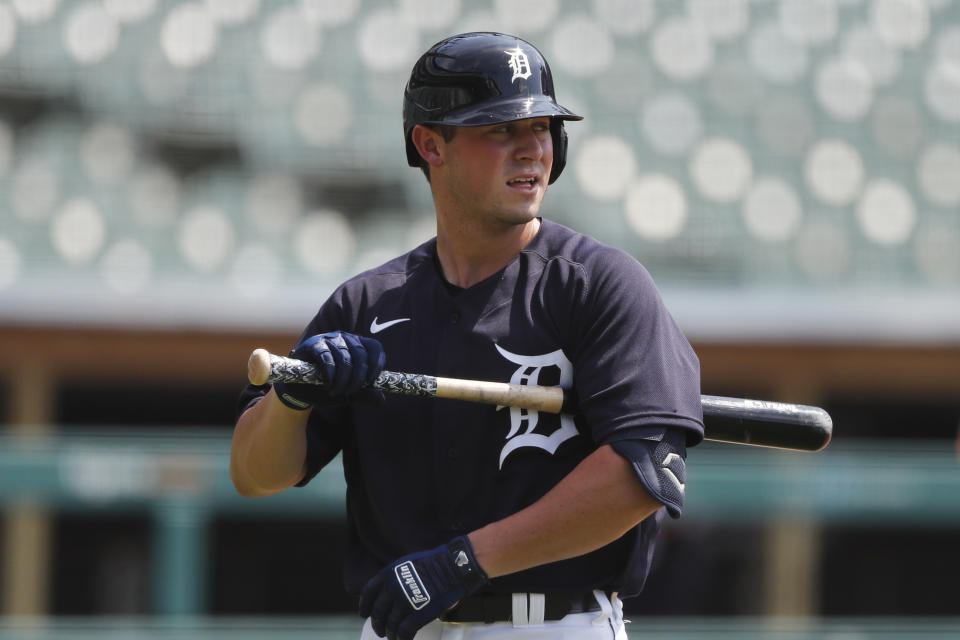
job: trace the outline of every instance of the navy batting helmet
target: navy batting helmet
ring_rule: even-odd
[[[403,122],[408,163],[412,166],[422,166],[422,160],[410,136],[415,125],[481,126],[535,117],[551,117],[554,157],[549,183],[553,183],[562,171],[566,161],[567,137],[563,127],[563,120],[583,120],[580,116],[557,104],[551,71],[544,57],[533,45],[515,36],[489,32],[475,32],[453,36],[433,45],[415,64],[404,93]]]

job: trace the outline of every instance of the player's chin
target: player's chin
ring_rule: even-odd
[[[529,219],[532,219],[540,215],[541,206],[542,202],[542,197],[537,199],[527,207],[524,209],[523,215]]]
[[[540,205],[539,200],[535,205],[511,207],[506,209],[502,212],[501,217],[509,221],[514,224],[527,224],[539,215]]]
[[[545,193],[545,189],[540,189],[535,192],[518,194],[510,194],[508,201],[508,208],[519,216],[524,217],[533,217],[538,216]]]

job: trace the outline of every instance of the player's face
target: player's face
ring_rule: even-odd
[[[479,127],[461,127],[447,144],[447,184],[458,208],[464,213],[473,212],[507,224],[522,224],[536,217],[546,191],[553,161],[553,150],[549,117],[528,119]]]

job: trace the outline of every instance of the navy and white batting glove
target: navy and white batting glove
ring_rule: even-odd
[[[414,553],[400,559],[382,570],[367,583],[362,592],[360,602],[360,615],[371,619],[372,628],[377,635],[392,640],[411,640],[423,626],[436,619],[462,599],[478,590],[488,582],[488,577],[476,561],[471,543],[466,536],[461,536],[444,545],[429,551]]]
[[[345,403],[350,396],[374,382],[385,366],[385,351],[378,340],[338,331],[309,337],[298,344],[290,353],[290,357],[308,362],[317,367],[323,385],[276,382],[273,387],[280,401],[292,409],[305,410],[315,406],[331,406]]]

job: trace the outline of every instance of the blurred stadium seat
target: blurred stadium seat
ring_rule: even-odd
[[[195,294],[165,298],[169,316],[215,323],[221,313],[235,319],[237,289],[248,289],[240,300],[267,307],[286,287],[240,285],[263,263],[264,278],[293,285],[307,281],[326,289],[361,267],[409,242],[370,245],[384,205],[400,227],[430,219],[422,177],[404,164],[398,113],[403,82],[415,55],[443,34],[471,28],[501,29],[532,38],[552,60],[561,98],[588,116],[571,127],[570,175],[555,185],[544,212],[638,255],[676,302],[681,322],[695,314],[683,301],[705,289],[755,297],[786,320],[798,305],[770,290],[802,292],[827,317],[832,294],[854,292],[898,323],[890,331],[911,332],[910,319],[960,311],[960,28],[956,1],[906,2],[694,0],[685,3],[593,1],[571,11],[555,0],[536,3],[538,19],[520,18],[507,2],[356,2],[46,2],[7,5],[0,15],[0,301],[0,318],[47,319],[66,309],[75,316],[110,321],[111,304],[152,309],[151,292],[170,287]],[[302,194],[250,218],[254,179],[269,172]],[[330,233],[342,241],[343,253],[319,270],[301,244]],[[863,314],[842,315],[817,331],[878,331]],[[147,171],[168,205],[164,212],[144,213]],[[37,300],[57,288],[77,287],[89,301],[65,297],[62,310]],[[693,326],[698,335],[735,327],[722,316]],[[371,203],[365,192],[392,184],[389,203]],[[957,336],[960,324],[940,322],[939,331]],[[900,300],[914,311],[897,317]]]

